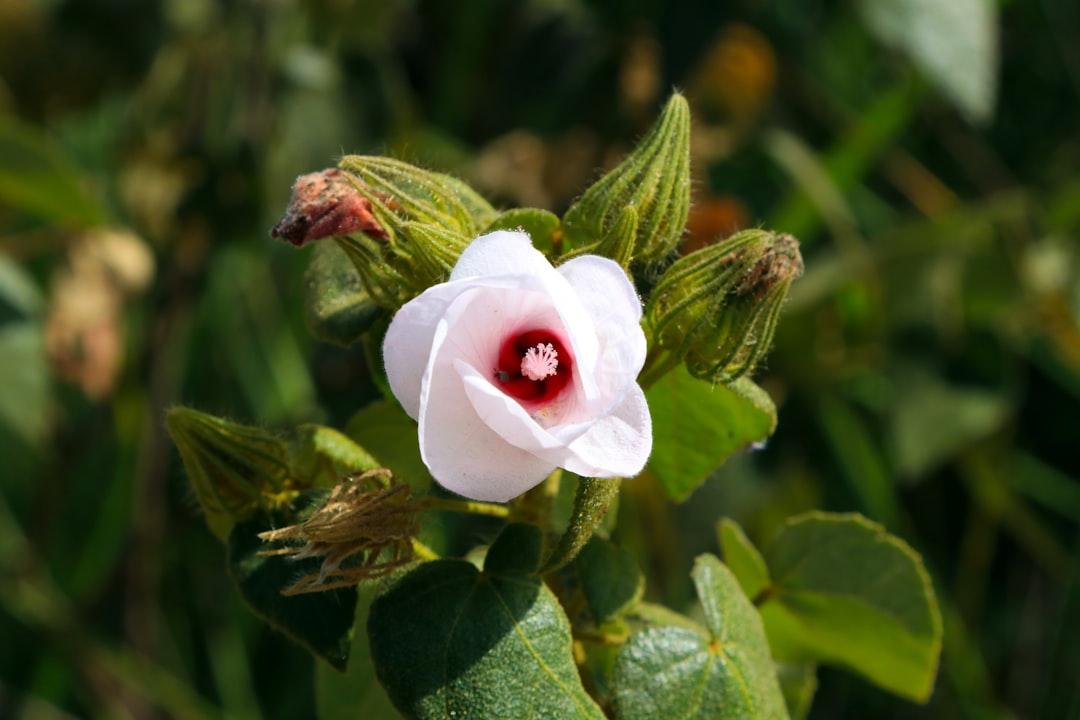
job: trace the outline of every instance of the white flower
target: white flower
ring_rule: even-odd
[[[554,269],[523,232],[498,231],[475,239],[464,251],[447,282],[430,288],[396,312],[382,349],[390,387],[409,415],[418,421],[421,456],[435,479],[445,487],[468,498],[502,502],[536,486],[557,467],[590,477],[630,477],[641,471],[652,448],[651,421],[643,392],[635,381],[645,360],[646,342],[640,325],[641,303],[630,281],[615,262],[596,256],[581,256]]]

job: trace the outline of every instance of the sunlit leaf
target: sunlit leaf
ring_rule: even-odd
[[[926,701],[934,685],[942,639],[941,619],[929,577],[918,555],[902,540],[885,532],[882,527],[858,515],[837,515],[815,512],[794,518],[786,524],[765,554],[772,580],[767,601],[760,608],[774,658],[794,663],[823,662],[844,665],[891,692],[916,701]]]
[[[738,580],[741,587],[749,599],[754,600],[769,584],[768,568],[762,556],[749,540],[739,525],[728,518],[723,518],[718,528],[718,537],[725,565],[729,568]]]
[[[615,669],[615,704],[620,720],[642,720],[694,718],[739,719],[786,718],[787,714],[759,616],[728,569],[715,556],[703,555],[695,563],[693,578],[702,603],[710,636],[706,637],[682,627],[652,627],[633,635],[620,652]]]
[[[648,467],[654,474],[669,497],[677,501],[683,500],[732,454],[764,440],[772,433],[776,423],[775,407],[766,393],[749,380],[741,379],[729,385],[713,385],[693,378],[681,366],[665,376],[646,392],[653,422],[654,444]]]

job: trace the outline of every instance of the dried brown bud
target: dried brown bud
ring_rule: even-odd
[[[293,186],[293,193],[285,213],[270,233],[273,238],[281,238],[299,247],[311,241],[328,237],[342,236],[354,233],[363,233],[382,240],[387,239],[387,235],[373,215],[371,202],[356,189],[355,183],[362,182],[357,178],[351,177],[339,169],[327,169],[298,177]]]
[[[410,486],[394,481],[389,470],[379,469],[343,478],[333,490],[326,503],[302,523],[258,534],[266,542],[285,541],[287,546],[259,552],[263,556],[286,555],[295,560],[322,556],[323,561],[319,572],[301,577],[281,594],[292,595],[354,585],[363,580],[381,577],[411,561],[413,554],[412,538],[418,533],[417,514],[418,506],[409,500]]]

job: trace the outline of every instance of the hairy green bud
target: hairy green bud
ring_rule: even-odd
[[[564,232],[571,248],[594,252],[619,222],[625,208],[632,207],[637,214],[637,223],[633,246],[634,261],[648,263],[663,259],[678,245],[688,218],[690,203],[690,114],[688,104],[681,94],[673,94],[657,121],[631,154],[615,168],[590,187],[563,217]]]
[[[725,383],[751,372],[767,353],[791,282],[802,273],[803,265],[797,240],[792,235],[780,235],[762,230],[747,230],[719,243],[703,248],[677,260],[663,275],[651,294],[646,310],[646,319],[651,340],[660,347],[673,352],[682,358],[692,376]]]
[[[355,188],[369,204],[383,236],[349,234],[336,239],[357,269],[371,298],[380,305],[395,309],[416,294],[446,278],[463,250],[498,214],[479,194],[462,181],[447,175],[429,171],[389,158],[366,156],[345,156],[338,166],[354,179]]]
[[[178,449],[194,493],[212,531],[224,540],[235,523],[248,521],[259,512],[285,509],[303,490],[333,486],[343,475],[379,469],[378,463],[352,440],[334,429],[316,425],[302,425],[285,438],[261,428],[239,424],[185,407],[174,407],[166,413],[167,429]]]
[[[185,407],[174,407],[166,413],[166,423],[169,433],[178,449],[194,493],[212,531],[221,538],[226,537],[233,524],[248,520],[259,511],[285,507],[302,488],[298,486],[290,469],[286,444],[279,438],[260,428],[242,425]]]

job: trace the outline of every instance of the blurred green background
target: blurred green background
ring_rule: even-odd
[[[731,515],[762,545],[786,516],[811,508],[863,512],[923,552],[943,605],[946,646],[935,694],[926,707],[905,703],[842,671],[824,669],[811,718],[1080,718],[1080,292],[1076,236],[1080,227],[1080,6],[1071,0],[988,1],[660,0],[0,0],[0,718],[304,718],[314,716],[315,675],[312,658],[247,613],[224,573],[224,549],[203,525],[163,426],[163,410],[176,403],[276,429],[311,420],[340,426],[374,394],[361,353],[315,343],[303,324],[302,278],[307,252],[268,239],[297,175],[333,165],[342,153],[383,153],[464,177],[501,206],[534,205],[560,211],[644,132],[672,87],[686,90],[694,112],[695,201],[688,247],[758,225],[800,237],[808,272],[795,285],[770,361],[757,376],[779,405],[780,428],[765,450],[735,458],[680,507],[661,502],[649,482],[627,483],[619,530],[647,570],[649,598],[682,607],[692,599],[688,576],[693,555],[716,550],[714,523]]]

